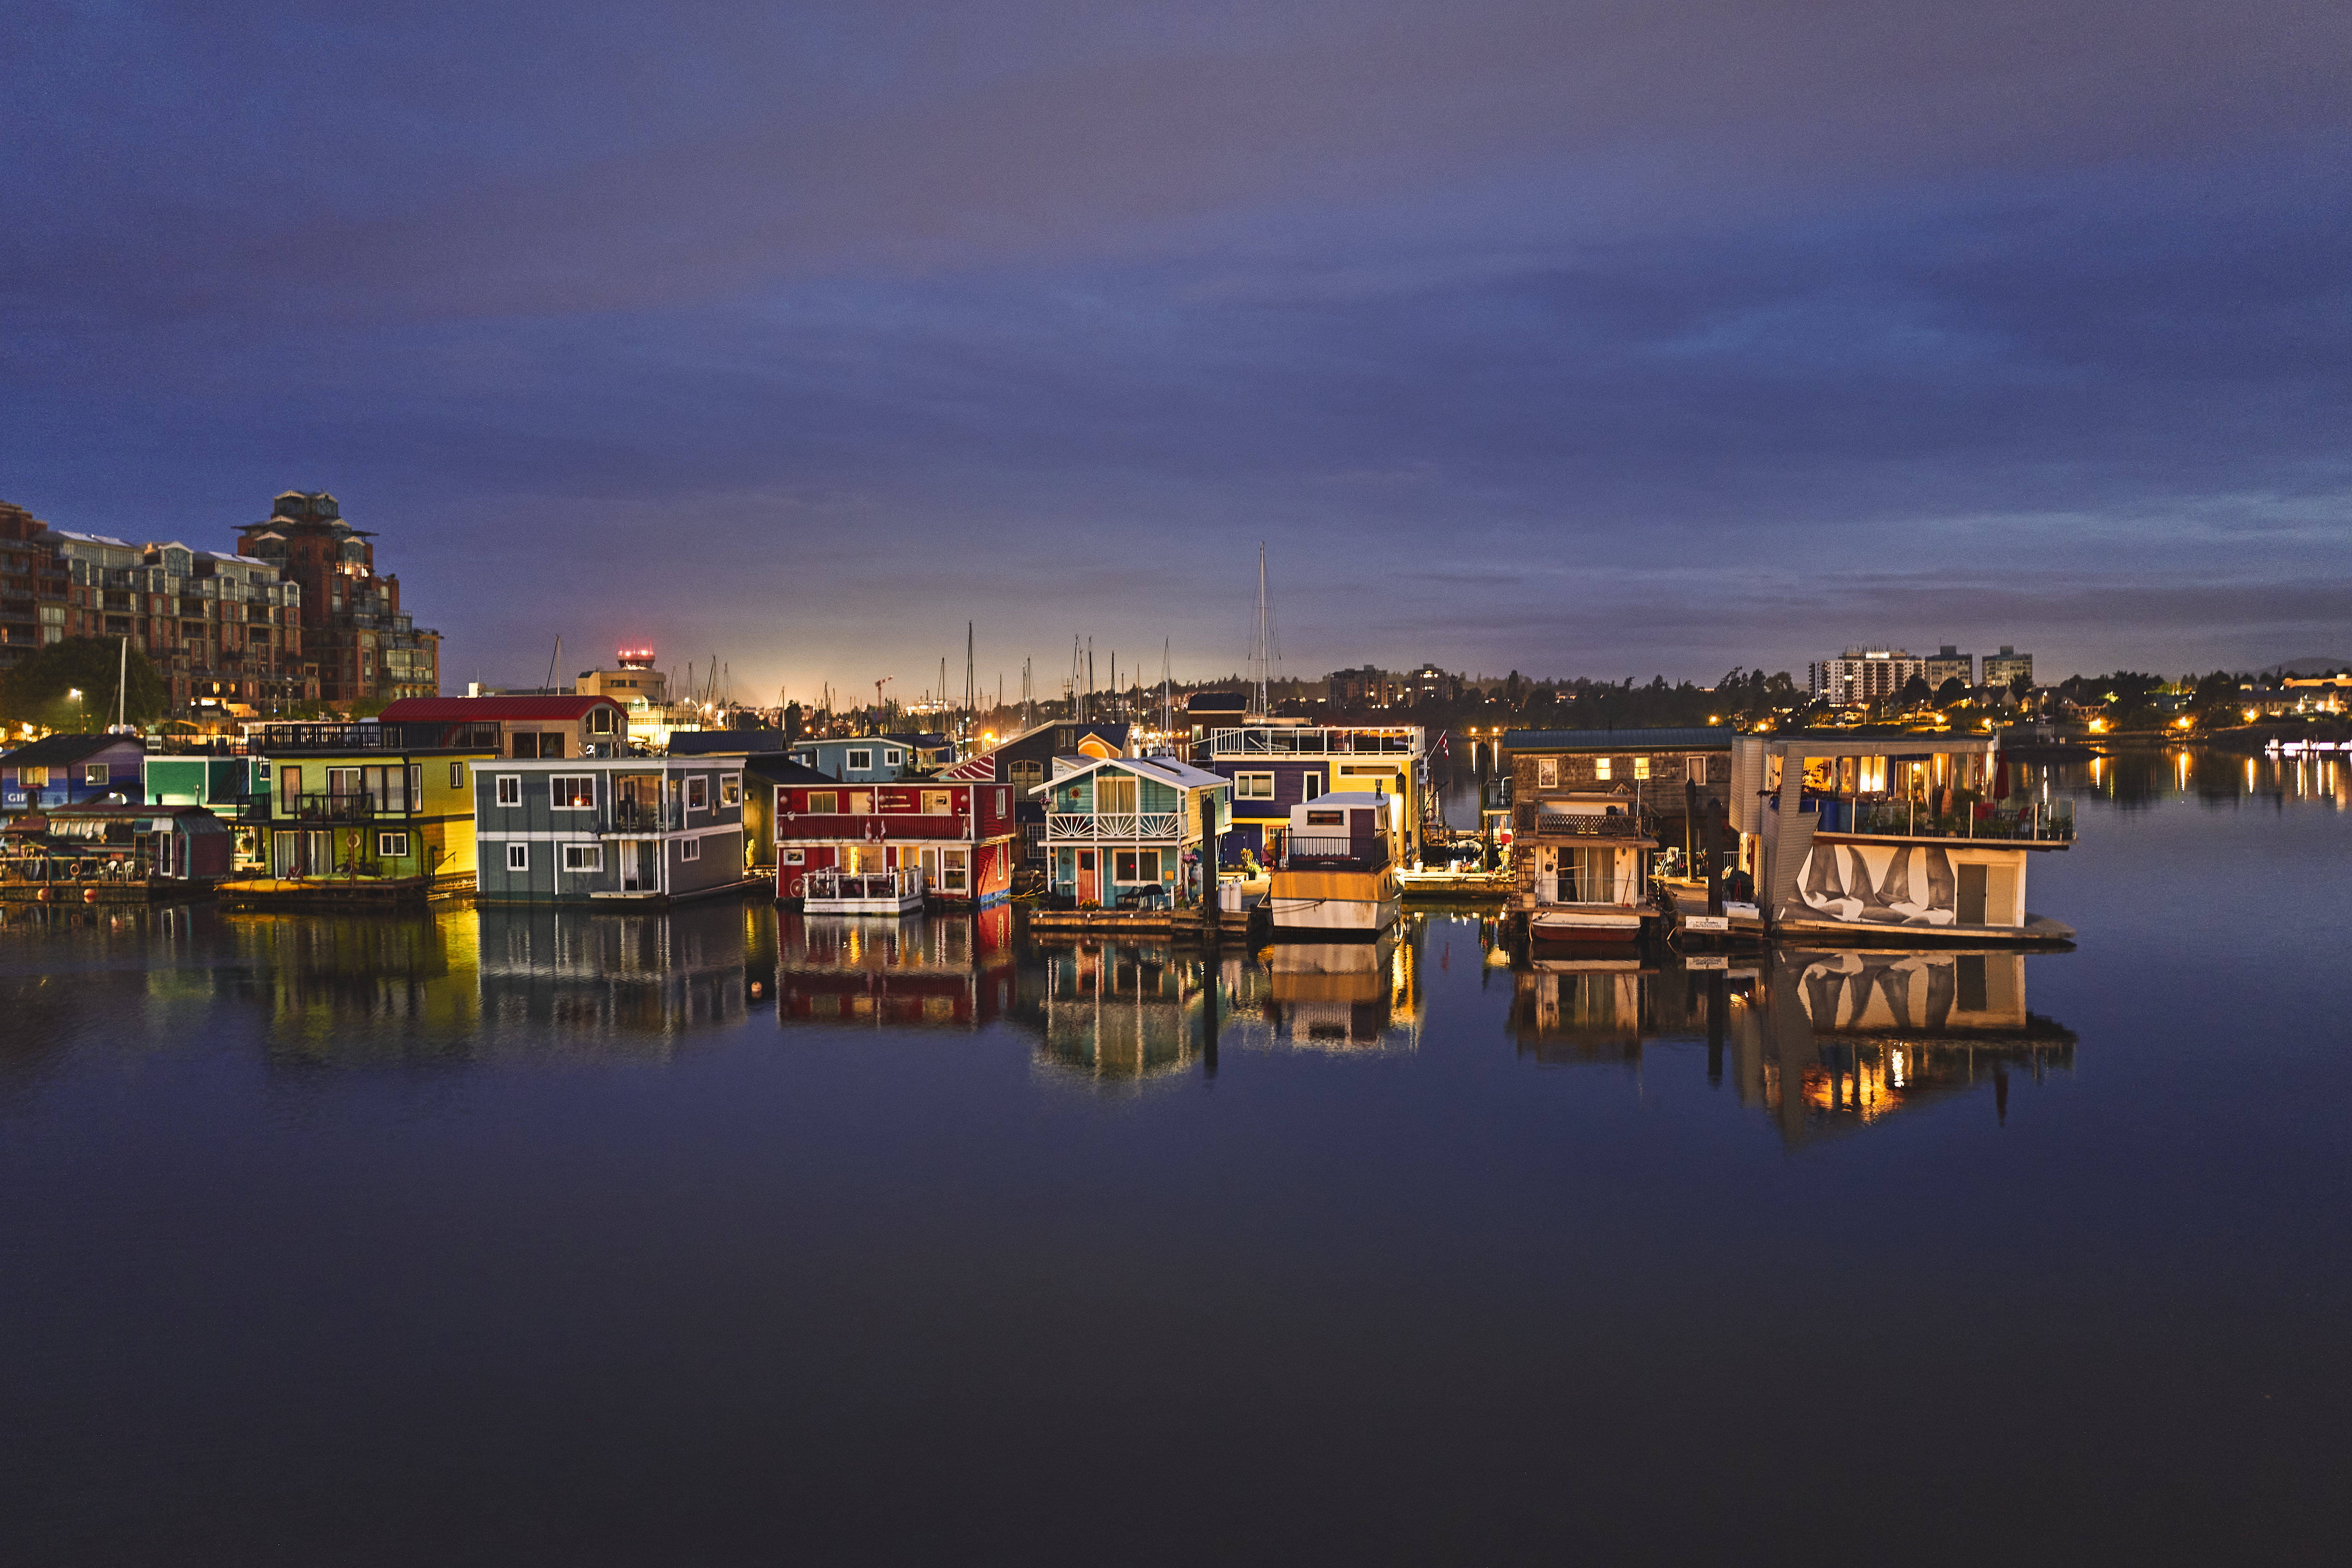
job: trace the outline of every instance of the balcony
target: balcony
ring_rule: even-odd
[[[278,724],[264,726],[259,750],[268,754],[299,752],[352,752],[402,749],[404,738],[401,725],[315,723],[311,724]]]
[[[780,817],[776,829],[781,841],[856,839],[899,839],[920,838],[963,840],[972,837],[969,816],[958,814],[929,814],[912,811],[900,813],[835,814],[791,814]]]
[[[1517,809],[1516,832],[1537,838],[1640,838],[1655,837],[1654,815],[1644,807],[1633,807],[1616,815],[1559,812],[1543,809],[1535,803],[1523,803]]]
[[[1182,815],[1172,813],[1086,814],[1082,813],[1048,813],[1047,836],[1049,841],[1075,842],[1121,841],[1180,841],[1183,836],[1185,825]]]
[[[1423,751],[1421,731],[1413,729],[1368,730],[1336,728],[1270,726],[1217,730],[1193,747],[1196,761],[1210,757],[1364,755],[1414,756]]]
[[[362,824],[372,821],[379,813],[373,798],[363,793],[349,794],[306,794],[279,797],[279,809],[276,821],[310,825]]]
[[[2044,805],[2036,802],[2012,811],[1984,805],[1967,806],[1956,813],[1937,815],[1927,802],[1906,799],[1825,799],[1818,802],[1816,832],[1937,840],[2045,843],[2072,843],[2076,833],[2073,801],[2063,800]]]
[[[601,836],[654,835],[683,830],[685,812],[681,804],[665,805],[623,800],[610,802],[603,811],[596,829]]]

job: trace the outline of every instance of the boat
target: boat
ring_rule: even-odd
[[[1401,895],[1393,852],[1404,797],[1378,791],[1328,794],[1293,807],[1266,899],[1274,933],[1320,940],[1375,938],[1397,922]]]
[[[922,910],[925,888],[920,869],[901,869],[853,872],[824,869],[809,873],[804,879],[803,911],[810,915],[903,915]]]
[[[1534,804],[1532,842],[1518,846],[1528,867],[1527,919],[1530,938],[1537,942],[1627,944],[1637,942],[1654,911],[1647,905],[1647,858],[1658,844],[1649,826],[1649,816],[1637,799],[1614,790],[1549,795]]]

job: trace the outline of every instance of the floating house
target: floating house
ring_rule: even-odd
[[[1297,806],[1335,793],[1363,792],[1400,796],[1403,801],[1395,849],[1402,865],[1415,860],[1425,814],[1434,809],[1428,781],[1426,731],[1418,727],[1341,727],[1201,724],[1192,746],[1192,763],[1231,782],[1233,825],[1220,846],[1223,864],[1238,865],[1244,852],[1268,867],[1283,858],[1279,841]]]
[[[263,869],[268,847],[272,792],[271,767],[266,755],[232,754],[224,751],[180,753],[148,753],[142,760],[142,799],[156,805],[203,805],[230,827],[235,869],[247,873]]]
[[[57,734],[24,745],[0,755],[0,816],[93,804],[135,804],[141,791],[144,742],[137,735]]]
[[[2029,911],[2026,874],[2033,858],[2071,848],[2075,835],[2072,802],[2026,791],[2022,771],[1981,737],[1801,731],[1784,736],[1740,737],[1735,790],[1745,847],[1751,839],[1759,897],[1775,934],[1809,941],[1957,944],[2070,942],[2074,928]]]
[[[298,895],[305,881],[336,881],[338,897],[352,894],[362,881],[385,893],[458,892],[472,888],[476,872],[473,769],[498,756],[488,749],[430,743],[443,737],[438,727],[323,723],[266,726],[261,740],[270,788],[267,824],[266,878],[288,887],[242,889],[256,896]]]
[[[413,748],[486,751],[514,759],[625,756],[629,750],[627,709],[609,696],[556,696],[407,697],[387,705],[373,726],[394,743]]]
[[[1230,826],[1230,784],[1214,773],[1173,759],[1056,758],[1056,776],[1033,790],[1047,805],[1046,839],[1050,891],[1060,897],[1108,907],[1154,886],[1175,897],[1187,882],[1186,858],[1198,852],[1204,799],[1210,804],[1212,843]]]
[[[801,775],[771,784],[768,815],[774,843],[776,897],[789,902],[809,897],[808,878],[820,876],[830,887],[838,877],[887,877],[896,900],[913,883],[902,873],[918,873],[923,895],[945,904],[986,905],[1009,898],[1018,839],[1011,786],[954,779],[919,779],[863,786],[845,786],[805,767]]]
[[[480,903],[574,903],[661,904],[750,887],[743,822],[744,754],[698,756],[499,760],[478,766],[474,774],[473,813],[480,868],[476,897]]]
[[[1649,823],[1660,846],[1678,852],[1687,866],[1703,842],[1701,819],[1709,808],[1722,809],[1731,821],[1731,763],[1736,731],[1719,727],[1664,727],[1618,730],[1509,730],[1504,735],[1498,760],[1514,804],[1514,842],[1523,846],[1536,837],[1545,801],[1559,804],[1569,795],[1611,803]]]
[[[61,806],[16,818],[0,842],[0,898],[93,902],[164,898],[205,892],[232,871],[231,832],[213,813],[198,805],[165,806],[107,804]]]

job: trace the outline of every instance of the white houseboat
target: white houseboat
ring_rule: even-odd
[[[1272,875],[1268,898],[1272,924],[1277,934],[1309,935],[1321,939],[1378,937],[1398,919],[1400,889],[1395,861],[1406,797],[1381,792],[1349,792],[1323,795],[1292,806],[1279,861]]]
[[[803,910],[806,915],[866,915],[900,916],[922,910],[926,887],[920,868],[857,871],[826,868],[808,872],[803,879]]]
[[[1517,849],[1520,866],[1520,895],[1531,938],[1538,942],[1629,944],[1637,941],[1654,912],[1648,900],[1650,854],[1658,847],[1650,817],[1639,797],[1629,788],[1622,790],[1551,791],[1522,805]]]

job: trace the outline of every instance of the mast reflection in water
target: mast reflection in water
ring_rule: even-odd
[[[1637,957],[1538,960],[1516,974],[1511,1027],[1520,1051],[1547,1065],[1608,1063],[1638,1068],[1648,1040],[1704,1037],[1709,1079],[1719,1084],[1728,1068],[1741,1101],[1766,1113],[1790,1144],[1863,1126],[1927,1100],[1990,1089],[1995,1115],[2005,1120],[2012,1068],[2037,1082],[2051,1068],[2072,1069],[2076,1037],[2025,1008],[2025,956],[2012,952],[1977,952],[1785,949],[1740,960],[1650,963]]]

